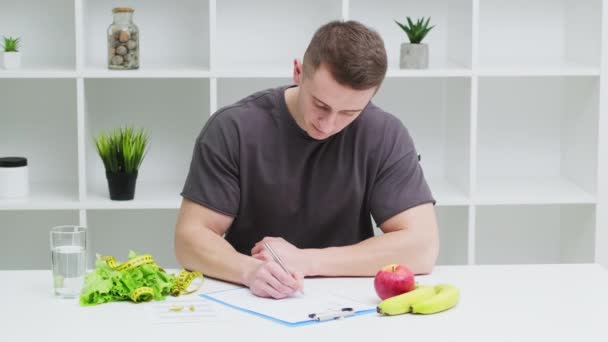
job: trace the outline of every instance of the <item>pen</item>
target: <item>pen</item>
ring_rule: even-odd
[[[279,257],[267,242],[264,242],[264,244],[265,248],[269,251],[274,261],[279,264],[279,265],[287,274],[291,276],[291,272],[288,271],[288,270],[282,261]],[[303,294],[303,292],[300,288],[299,292],[302,294]]]

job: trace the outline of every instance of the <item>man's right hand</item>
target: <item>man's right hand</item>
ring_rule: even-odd
[[[294,272],[288,275],[275,261],[260,262],[251,270],[245,274],[243,282],[250,290],[254,295],[261,297],[266,297],[280,299],[288,297],[292,295],[303,288],[303,275],[298,272]]]

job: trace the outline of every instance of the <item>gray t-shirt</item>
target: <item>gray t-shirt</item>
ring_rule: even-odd
[[[317,248],[351,245],[373,236],[373,230],[370,213],[378,225],[400,212],[423,203],[436,203],[424,177],[412,138],[400,120],[370,102],[356,119],[340,132],[324,140],[315,140],[299,127],[288,111],[284,96],[286,86],[258,92],[219,110],[209,119],[196,140],[189,172],[181,195],[208,208],[236,218],[224,237],[238,252],[249,254],[255,243],[267,236],[282,237],[299,248]]]

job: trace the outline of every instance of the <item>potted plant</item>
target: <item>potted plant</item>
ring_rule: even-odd
[[[424,69],[428,68],[429,50],[427,44],[422,43],[422,41],[428,33],[434,26],[429,27],[430,17],[425,22],[424,17],[420,18],[414,25],[410,17],[406,17],[407,21],[407,25],[395,21],[406,33],[411,43],[401,43],[400,68],[405,69]]]
[[[111,200],[132,200],[134,197],[136,181],[140,166],[147,152],[148,138],[148,133],[141,129],[126,128],[115,129],[107,133],[101,133],[95,140],[95,144],[99,155],[103,162],[106,172],[110,196]]]
[[[5,69],[15,69],[20,67],[20,54],[19,50],[20,44],[20,38],[16,38],[3,36],[3,45],[2,64]]]

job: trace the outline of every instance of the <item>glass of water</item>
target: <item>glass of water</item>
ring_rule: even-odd
[[[86,228],[81,226],[69,225],[52,227],[50,233],[51,263],[55,296],[66,298],[73,298],[78,297],[83,285],[86,268]]]

